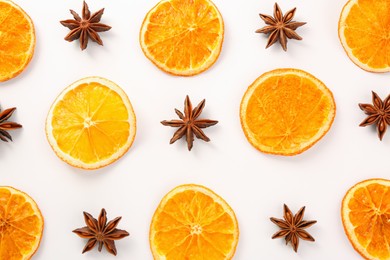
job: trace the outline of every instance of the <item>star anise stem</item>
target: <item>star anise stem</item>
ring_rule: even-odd
[[[104,7],[91,15],[89,8],[86,2],[84,0],[82,11],[82,19],[75,11],[71,10],[69,11],[73,16],[74,20],[70,19],[61,21],[60,22],[63,26],[68,27],[71,31],[66,35],[65,40],[70,42],[75,40],[80,39],[80,48],[83,50],[87,48],[89,38],[93,41],[98,43],[100,45],[104,45],[98,33],[110,30],[111,28],[110,26],[100,23],[101,18],[104,12]]]
[[[305,207],[302,207],[294,216],[293,214],[286,204],[284,204],[284,219],[280,219],[271,217],[270,220],[275,224],[281,229],[272,236],[272,239],[284,237],[287,245],[289,241],[293,247],[294,251],[297,252],[299,244],[299,239],[315,242],[314,238],[306,231],[304,229],[308,228],[318,221],[303,221],[304,211],[305,213]]]
[[[267,48],[269,47],[279,40],[279,44],[280,43],[284,51],[287,51],[287,39],[291,39],[302,40],[302,39],[295,31],[297,28],[307,23],[303,22],[296,22],[292,20],[295,14],[296,8],[294,8],[287,12],[284,16],[278,4],[275,3],[273,17],[264,14],[260,14],[260,18],[268,25],[260,29],[256,30],[256,33],[260,33],[269,34],[269,38],[266,47]]]
[[[165,120],[160,122],[165,126],[179,127],[171,139],[170,144],[174,143],[185,135],[188,149],[190,152],[193,146],[194,134],[198,139],[202,139],[204,141],[209,142],[210,140],[200,128],[206,128],[210,126],[214,125],[219,122],[215,120],[203,119],[198,119],[202,112],[205,106],[205,98],[193,109],[190,99],[187,94],[184,104],[184,114],[177,109],[175,109],[175,112],[181,120],[171,120],[169,121]]]
[[[130,235],[127,231],[118,229],[116,228],[118,224],[122,217],[118,217],[112,220],[107,223],[107,214],[105,210],[106,209],[102,209],[99,215],[98,219],[93,218],[89,213],[83,212],[85,222],[87,226],[85,227],[73,230],[74,233],[83,238],[89,239],[82,252],[83,253],[92,250],[98,243],[98,251],[101,252],[103,245],[110,254],[116,255],[117,251],[115,245],[114,240],[118,240]]]

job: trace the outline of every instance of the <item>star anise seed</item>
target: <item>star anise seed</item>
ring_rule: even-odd
[[[368,116],[359,126],[364,127],[370,125],[377,124],[377,132],[379,138],[381,141],[387,129],[387,125],[390,125],[390,95],[388,95],[384,101],[372,90],[372,101],[373,105],[369,104],[364,104],[360,103],[359,105],[360,109],[364,111]]]
[[[0,140],[4,142],[12,141],[12,138],[11,135],[6,131],[13,130],[23,127],[19,124],[14,122],[7,121],[12,115],[16,109],[15,106],[14,108],[6,109],[2,113],[0,109]]]
[[[293,215],[291,211],[285,203],[284,205],[284,219],[280,219],[271,217],[270,220],[280,228],[281,230],[275,233],[272,237],[272,239],[285,237],[286,244],[290,242],[295,252],[297,252],[299,244],[299,238],[305,240],[314,242],[315,240],[308,232],[303,229],[310,227],[318,221],[304,221],[303,218],[305,210],[305,207],[303,207],[299,210],[297,214]]]
[[[74,18],[75,19],[64,20],[59,22],[64,26],[68,27],[71,31],[66,35],[65,40],[71,42],[78,39],[80,40],[80,48],[83,50],[87,48],[89,38],[93,41],[98,43],[100,45],[104,45],[98,33],[99,32],[109,31],[111,27],[100,22],[102,16],[104,11],[104,8],[92,14],[92,15],[86,2],[84,1],[83,3],[82,16],[81,18],[75,11],[71,10],[70,11]]]
[[[215,125],[218,121],[206,119],[198,119],[205,105],[205,98],[198,104],[199,105],[192,110],[192,104],[187,94],[184,104],[184,114],[177,109],[175,109],[175,112],[181,120],[173,120],[169,121],[165,120],[160,123],[166,126],[179,127],[170,141],[170,145],[185,135],[187,143],[188,148],[189,152],[193,147],[194,135],[199,139],[209,142],[210,140],[204,133],[200,128],[204,128]]]
[[[275,2],[274,8],[274,12],[273,17],[264,14],[260,14],[260,18],[268,25],[260,29],[256,30],[256,33],[262,33],[269,34],[269,37],[266,48],[267,48],[274,44],[278,39],[284,51],[287,51],[287,39],[291,39],[302,40],[302,38],[295,31],[297,28],[307,23],[303,22],[297,22],[292,20],[295,14],[296,8],[294,8],[286,13],[284,16],[278,4]]]
[[[115,241],[130,235],[127,231],[118,229],[116,227],[121,219],[121,217],[118,217],[112,220],[107,223],[106,211],[103,207],[97,220],[94,218],[88,212],[83,212],[85,223],[88,226],[71,231],[75,233],[80,237],[89,239],[82,252],[83,253],[92,250],[98,243],[98,250],[100,253],[104,244],[107,251],[113,255],[117,255],[116,245],[115,247]]]

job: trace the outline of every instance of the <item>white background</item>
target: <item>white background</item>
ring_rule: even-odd
[[[343,196],[350,187],[361,180],[374,177],[389,178],[388,162],[390,147],[390,132],[381,143],[373,127],[362,128],[357,125],[366,117],[357,104],[371,102],[371,90],[376,91],[384,99],[389,92],[389,75],[365,72],[352,63],[342,49],[337,32],[338,21],[344,2],[335,0],[295,1],[279,0],[283,12],[297,6],[295,20],[308,22],[297,30],[304,41],[288,41],[288,52],[284,52],[278,43],[265,50],[267,37],[253,32],[265,25],[257,13],[272,14],[274,1],[268,0],[259,1],[253,0],[238,1],[214,0],[224,18],[225,26],[225,40],[220,58],[212,68],[197,76],[185,78],[168,75],[156,68],[142,53],[138,39],[140,26],[146,13],[156,4],[156,0],[143,0],[89,1],[91,12],[106,7],[102,22],[113,26],[111,30],[101,34],[105,47],[90,43],[86,51],[81,51],[77,42],[68,43],[62,39],[70,30],[60,25],[59,20],[70,19],[69,8],[81,13],[82,1],[15,0],[32,18],[35,24],[37,40],[34,58],[26,70],[16,78],[0,85],[0,108],[18,107],[13,120],[22,124],[24,129],[13,131],[14,143],[0,143],[0,185],[9,185],[27,192],[36,200],[45,218],[45,229],[40,248],[34,258],[39,260],[66,259],[115,259],[105,251],[98,254],[97,250],[81,255],[85,241],[72,233],[73,229],[84,226],[82,211],[86,211],[97,217],[102,207],[106,208],[109,220],[119,216],[123,217],[118,227],[130,231],[130,236],[117,242],[118,255],[116,259],[152,259],[149,247],[148,236],[150,220],[160,200],[166,193],[179,184],[194,183],[205,185],[224,198],[234,210],[239,221],[240,237],[235,259],[360,259],[345,236],[340,218],[340,207]],[[242,96],[249,85],[264,72],[281,67],[292,67],[306,70],[324,82],[334,94],[337,106],[337,114],[331,130],[317,145],[300,155],[293,157],[268,156],[255,150],[247,141],[240,126],[239,107]],[[127,92],[137,115],[137,135],[133,146],[125,156],[114,164],[97,171],[85,171],[73,168],[57,158],[47,142],[44,129],[46,115],[56,96],[67,86],[78,79],[93,75],[105,77],[117,83]],[[176,118],[173,108],[183,109],[183,102],[186,94],[190,95],[194,105],[206,98],[204,117],[219,120],[219,124],[205,130],[212,142],[195,141],[193,150],[188,153],[184,139],[172,145],[167,144],[175,130],[160,124],[161,120]],[[297,254],[281,240],[272,240],[271,235],[279,229],[269,221],[269,216],[282,217],[282,203],[288,204],[294,213],[302,206],[306,206],[305,220],[317,219],[318,223],[307,230],[317,239],[315,243],[302,241]]]

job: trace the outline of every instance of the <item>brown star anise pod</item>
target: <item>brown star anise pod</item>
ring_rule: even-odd
[[[388,95],[384,101],[374,92],[372,90],[372,101],[373,105],[369,104],[364,104],[360,103],[359,105],[360,109],[364,111],[368,116],[359,126],[363,127],[368,125],[377,124],[377,132],[379,138],[381,141],[387,129],[387,125],[390,125],[390,95]]]
[[[192,104],[187,94],[184,104],[184,114],[177,109],[175,109],[176,114],[179,116],[180,120],[162,121],[161,124],[168,126],[175,127],[179,127],[170,141],[170,145],[185,135],[189,152],[193,148],[194,135],[199,139],[201,139],[207,142],[211,140],[204,134],[204,132],[200,129],[215,125],[218,121],[206,119],[198,119],[205,105],[205,98],[198,104],[199,105],[192,110]]]
[[[308,232],[303,229],[310,227],[318,221],[304,221],[303,219],[305,208],[304,206],[299,210],[297,214],[293,215],[288,206],[284,204],[284,219],[285,220],[271,217],[270,220],[279,227],[282,229],[275,233],[272,237],[272,239],[285,237],[286,244],[290,241],[295,252],[297,252],[299,244],[299,238],[305,240],[314,242],[315,240]]]
[[[23,126],[19,124],[14,122],[7,121],[12,115],[16,109],[15,107],[13,108],[7,109],[2,112],[0,110],[0,140],[5,141],[3,142],[8,142],[8,140],[12,141],[12,137],[11,136],[7,131],[17,129],[22,127]]]
[[[116,227],[121,219],[121,217],[118,217],[112,220],[107,223],[106,211],[103,207],[97,220],[94,218],[87,212],[83,212],[85,222],[88,226],[74,230],[72,231],[81,237],[89,239],[82,253],[84,253],[93,249],[98,242],[98,250],[100,253],[104,244],[107,251],[116,256],[117,252],[114,240],[115,241],[130,235],[127,231],[118,229]]]
[[[270,33],[268,41],[266,48],[272,45],[279,40],[279,42],[283,48],[284,51],[287,51],[287,38],[290,39],[302,40],[302,38],[294,31],[299,27],[307,23],[304,22],[297,22],[292,20],[295,14],[296,8],[294,8],[286,13],[284,16],[278,4],[275,2],[274,9],[274,17],[268,16],[270,15],[260,14],[260,18],[268,25],[260,29],[256,30],[256,33],[263,33],[267,34]]]
[[[104,11],[104,8],[96,12],[91,15],[90,11],[86,2],[84,0],[82,11],[82,17],[79,16],[75,11],[71,10],[70,11],[74,18],[75,19],[64,20],[59,22],[64,26],[68,27],[71,31],[66,35],[65,40],[71,42],[78,39],[80,40],[80,46],[83,51],[86,47],[87,49],[88,39],[89,37],[100,45],[104,45],[98,33],[99,32],[107,31],[111,29],[111,27],[107,25],[100,23],[100,21]]]

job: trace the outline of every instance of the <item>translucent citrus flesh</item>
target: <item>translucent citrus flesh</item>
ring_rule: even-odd
[[[344,47],[349,55],[351,55],[355,63],[364,69],[375,71],[388,71],[390,66],[390,0],[377,0],[373,1],[369,0],[351,0],[344,8],[341,16],[340,25],[340,37]]]
[[[208,0],[200,0],[196,1],[186,0],[172,0],[168,1],[162,1],[146,16],[141,33],[141,44],[146,55],[159,67],[168,72],[176,74],[191,74],[198,73],[206,69],[213,64],[219,55],[223,39],[223,21],[218,11],[212,3]]]
[[[345,217],[343,221],[348,236],[356,249],[362,254],[369,259],[377,259],[386,260],[390,259],[390,181],[370,181],[368,182],[359,184],[347,195],[343,205],[343,214]]]
[[[0,259],[14,260],[29,259],[32,254],[37,250],[40,242],[43,228],[43,219],[34,201],[25,194],[8,187],[0,187]]]
[[[35,43],[35,38],[33,24],[29,17],[18,7],[8,1],[0,0],[0,82],[7,80],[19,74],[26,66],[33,54],[33,50]]]
[[[193,187],[189,186],[183,188],[183,186],[176,191],[174,190],[165,197],[154,215],[151,227],[151,246],[155,259],[165,259],[169,260],[180,259],[207,259],[212,260],[232,258],[238,241],[238,228],[236,219],[232,210],[225,202],[214,193],[198,186]]]
[[[328,89],[324,86],[319,86],[320,82],[300,71],[288,70],[278,70],[280,71],[271,72],[257,80],[249,89],[247,93],[248,97],[244,97],[242,106],[246,109],[241,116],[245,131],[253,145],[262,151],[279,154],[294,154],[302,151],[309,147],[323,135],[329,128],[334,116],[335,107],[332,95]]]
[[[82,84],[65,94],[63,98],[56,105],[53,111],[52,125],[54,137],[60,150],[74,158],[76,158],[85,163],[92,164],[108,158],[117,152],[119,148],[123,147],[128,141],[130,128],[128,111],[120,95],[106,86],[96,82]]]

